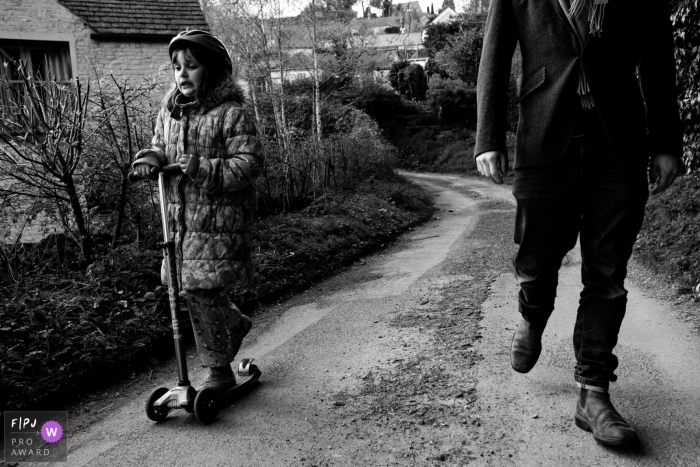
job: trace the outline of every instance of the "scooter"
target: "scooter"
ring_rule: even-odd
[[[259,368],[252,363],[254,359],[242,359],[237,366],[236,377],[236,386],[220,394],[210,388],[204,388],[198,391],[190,384],[184,348],[183,336],[180,329],[179,285],[177,279],[175,244],[171,237],[167,216],[167,202],[164,181],[165,174],[176,174],[182,170],[177,163],[160,169],[158,176],[158,187],[164,239],[161,245],[167,266],[166,270],[175,352],[178,368],[178,385],[171,389],[160,387],[154,390],[147,399],[145,406],[146,415],[150,420],[158,422],[164,420],[171,411],[181,409],[194,414],[201,423],[210,424],[215,420],[221,407],[231,404],[234,400],[243,395],[256,385],[261,375]],[[131,172],[128,177],[131,183],[144,179],[135,172]]]

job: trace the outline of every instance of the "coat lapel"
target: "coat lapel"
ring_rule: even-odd
[[[576,45],[579,52],[583,50],[588,41],[586,41],[586,44],[582,44],[573,28],[571,24],[567,13],[563,10],[562,6],[558,0],[550,0],[554,9],[559,17],[561,21],[563,21],[568,29],[571,36],[573,36],[573,41]],[[590,40],[590,34],[588,38]]]

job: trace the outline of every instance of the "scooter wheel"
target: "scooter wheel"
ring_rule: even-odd
[[[158,422],[164,420],[167,416],[169,412],[169,408],[157,408],[154,406],[155,402],[168,392],[168,388],[161,387],[156,389],[152,392],[147,400],[145,405],[145,409],[147,416],[150,420]]]
[[[194,402],[194,412],[197,419],[202,423],[206,425],[211,423],[216,419],[219,410],[216,392],[210,388],[204,388],[198,392]]]

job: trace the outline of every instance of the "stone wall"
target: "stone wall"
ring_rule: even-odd
[[[71,61],[74,61],[73,70],[82,78],[94,75],[90,62],[103,74],[113,73],[116,77],[140,80],[145,76],[155,74],[159,67],[168,62],[167,52],[168,46],[167,42],[148,42],[96,41],[89,36],[95,32],[78,17],[73,14],[66,8],[54,0],[0,0],[0,39],[43,40],[57,40],[66,41],[71,44]]]

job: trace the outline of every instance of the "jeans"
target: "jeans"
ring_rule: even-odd
[[[574,247],[580,234],[582,288],[573,339],[576,362],[574,377],[577,382],[606,389],[617,377],[613,374],[619,363],[613,352],[625,312],[627,292],[624,283],[633,245],[642,224],[645,205],[648,197],[647,162],[645,157],[626,157],[615,149],[599,123],[591,126],[584,136],[574,137],[567,151],[561,158],[542,166],[515,170],[513,193],[517,201],[515,242],[520,246],[513,260],[516,279],[520,286],[519,309],[525,320],[545,325],[554,308],[559,269],[566,253]]]

